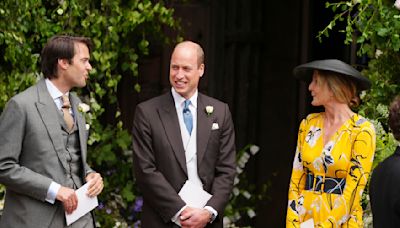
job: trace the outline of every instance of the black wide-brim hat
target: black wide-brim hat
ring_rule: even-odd
[[[371,83],[368,78],[364,77],[360,72],[348,64],[336,59],[327,59],[325,60],[318,60],[303,64],[295,67],[293,71],[295,78],[309,82],[311,81],[314,70],[319,70],[330,71],[338,73],[354,81],[359,91],[366,90],[371,87]]]

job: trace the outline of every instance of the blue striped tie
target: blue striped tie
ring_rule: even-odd
[[[190,136],[192,131],[193,125],[193,118],[191,112],[189,108],[190,102],[191,104],[190,100],[186,100],[184,101],[183,116],[184,122],[189,133]]]

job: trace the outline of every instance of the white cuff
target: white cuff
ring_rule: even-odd
[[[178,218],[184,209],[186,209],[187,205],[183,206],[171,219],[171,221],[178,225],[178,226],[182,226],[180,224],[180,219]]]
[[[61,185],[53,181],[50,185],[47,192],[46,198],[45,200],[50,203],[53,204],[54,204],[58,192],[61,187]]]

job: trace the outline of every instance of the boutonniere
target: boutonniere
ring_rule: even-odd
[[[88,113],[86,112],[90,111],[90,106],[84,103],[80,103],[78,106],[78,111],[84,113]]]
[[[205,109],[206,114],[209,116],[213,113],[214,109],[214,107],[212,106],[206,106]]]

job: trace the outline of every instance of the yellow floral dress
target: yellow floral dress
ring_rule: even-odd
[[[286,227],[300,227],[300,223],[312,218],[316,227],[363,227],[362,215],[363,213],[360,203],[361,197],[369,176],[373,160],[375,149],[375,131],[373,125],[364,118],[357,114],[354,115],[341,126],[327,142],[324,146],[323,143],[323,119],[324,113],[316,113],[308,115],[301,123],[298,134],[298,139],[296,152],[293,164],[292,176],[290,181],[288,207],[287,212]],[[342,194],[328,193],[321,191],[305,190],[306,178],[308,173],[318,176],[320,175],[326,178],[345,178],[345,183]]]

